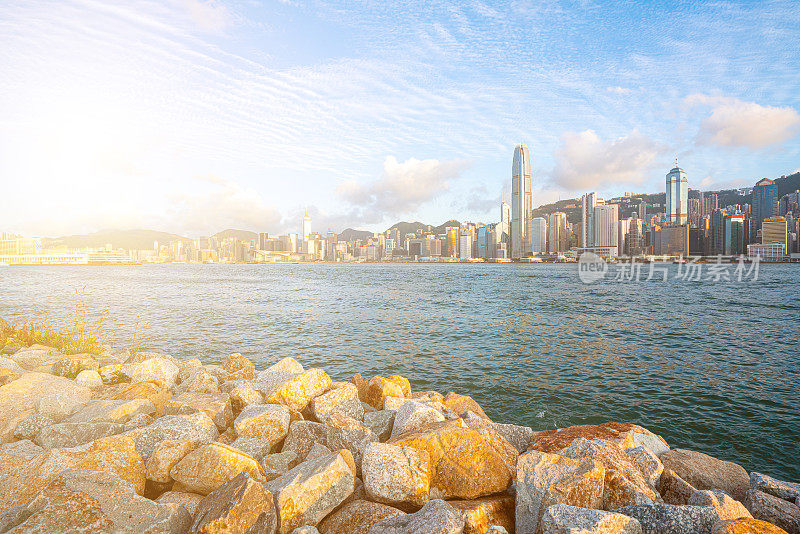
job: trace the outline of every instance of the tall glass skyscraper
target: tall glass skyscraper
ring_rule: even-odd
[[[511,240],[512,258],[520,258],[530,256],[532,251],[532,194],[530,153],[526,144],[520,144],[515,147],[512,172]]]
[[[751,228],[751,240],[755,241],[756,232],[761,229],[764,220],[773,216],[777,215],[776,208],[776,202],[778,199],[778,188],[774,181],[766,178],[757,182],[753,188],[752,197],[752,218],[753,222]]]
[[[597,203],[596,194],[593,192],[582,195],[582,227],[581,246],[586,247],[590,247],[594,245],[594,209]]]
[[[685,171],[676,166],[666,176],[666,210],[667,220],[674,224],[683,225],[688,223],[688,181]]]

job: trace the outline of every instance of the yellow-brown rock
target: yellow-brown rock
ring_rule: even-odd
[[[632,424],[612,422],[608,422],[598,425],[575,425],[563,429],[541,431],[533,435],[528,450],[537,450],[542,452],[557,453],[565,449],[576,439],[580,437],[590,440],[597,439],[602,439],[618,445],[622,450],[642,445],[646,446],[658,456],[669,448],[666,442],[659,436],[640,426]]]
[[[432,423],[424,426],[418,430],[404,434],[390,441],[396,445],[426,450],[430,456],[431,466],[431,498],[452,498],[471,499],[503,491],[508,487],[512,479],[505,460],[480,433],[468,427],[459,420]]]
[[[673,471],[669,469],[664,469],[660,478],[658,490],[665,503],[676,505],[684,505],[688,503],[688,500],[695,491],[698,491],[694,487],[679,476]]]
[[[468,427],[478,432],[503,460],[507,467],[512,478],[516,476],[516,464],[520,452],[509,442],[491,427],[482,425],[480,426],[474,426],[467,424]]]
[[[0,472],[4,473],[0,480],[0,510],[25,502],[31,499],[62,471],[66,469],[83,469],[107,471],[115,474],[133,485],[137,494],[143,494],[145,485],[145,466],[140,455],[135,448],[135,438],[127,435],[116,435],[99,439],[85,446],[72,449],[57,449],[47,450],[29,459],[27,458],[0,453]]]
[[[386,378],[391,382],[400,387],[403,393],[402,397],[407,397],[411,391],[410,383],[408,379],[400,375],[392,375]]]
[[[205,496],[188,492],[168,491],[158,497],[155,501],[161,504],[170,504],[183,505],[188,510],[190,514],[194,514],[197,507],[204,497]]]
[[[255,378],[255,368],[253,364],[249,359],[238,353],[235,353],[228,356],[224,363],[222,365],[223,370],[228,373],[227,380],[251,380]]]
[[[289,407],[292,410],[301,411],[306,407],[311,399],[323,393],[330,388],[332,381],[329,375],[321,369],[310,369],[306,371],[290,378],[271,390],[265,396],[265,402],[268,404],[282,404]]]
[[[164,381],[160,380],[150,380],[122,386],[120,389],[108,397],[109,400],[120,400],[149,399],[155,408],[157,416],[164,415],[166,401],[172,397],[173,393]]]
[[[385,398],[390,396],[395,397],[405,397],[404,391],[402,386],[386,378],[379,376],[375,376],[368,382],[365,394],[365,402],[379,410],[383,408],[383,402]]]
[[[166,401],[164,406],[165,414],[189,414],[199,412],[205,413],[217,426],[220,431],[224,431],[233,421],[233,412],[229,395],[225,393],[214,394],[208,393],[186,392],[174,396]]]
[[[166,483],[173,481],[170,475],[171,469],[190,452],[193,446],[193,441],[186,439],[181,440],[166,440],[158,443],[146,463],[146,475],[147,479],[155,482]]]
[[[192,451],[184,457],[172,468],[170,475],[176,482],[176,489],[206,495],[235,477],[241,472],[245,472],[255,479],[261,481],[265,480],[263,470],[256,460],[238,450],[215,441]]]
[[[346,504],[326,517],[318,527],[320,534],[367,534],[372,526],[386,518],[404,515],[403,511],[390,506],[365,500],[355,500]]]
[[[462,395],[451,391],[443,398],[443,403],[461,417],[465,415],[467,411],[471,411],[480,417],[489,420],[489,419],[479,404],[471,397],[467,395]]]
[[[699,490],[714,489],[720,489],[726,492],[736,500],[743,501],[746,493],[750,486],[750,479],[746,470],[741,466],[735,463],[718,459],[701,452],[684,449],[673,449],[665,453],[660,457],[665,469],[670,469],[687,482]]]
[[[8,369],[4,367],[0,367],[0,386],[5,385],[17,379],[21,376],[20,374]]]
[[[515,501],[513,496],[506,495],[484,497],[474,500],[460,500],[448,501],[465,519],[464,534],[485,534],[490,526],[494,525],[503,527],[509,532],[515,532]]]
[[[789,534],[785,530],[768,522],[750,518],[741,518],[737,519],[720,521],[715,524],[712,529],[711,534]]]

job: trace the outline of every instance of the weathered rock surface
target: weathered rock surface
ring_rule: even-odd
[[[17,456],[23,458],[30,459],[38,455],[43,452],[43,448],[29,440],[21,440],[12,443],[0,445],[0,454],[3,454],[13,456]]]
[[[32,371],[41,368],[50,367],[46,372],[51,373],[53,364],[65,356],[54,348],[38,345],[33,345],[19,350],[10,356],[18,365],[27,370]]]
[[[121,433],[124,429],[123,425],[116,423],[100,422],[98,423],[59,423],[43,428],[37,435],[34,441],[46,449],[63,448],[70,448],[89,443],[103,437],[115,435]]]
[[[431,498],[452,498],[471,499],[503,491],[509,486],[512,478],[505,459],[476,431],[456,422],[449,421],[429,424],[418,430],[400,436],[390,441],[395,445],[415,448],[429,452],[431,464]]]
[[[396,504],[403,503],[421,506],[429,500],[430,480],[430,458],[427,451],[408,447],[403,447],[385,443],[370,443],[365,449],[362,463],[363,481],[366,493],[372,500],[388,504]]]
[[[462,417],[469,411],[475,414],[482,419],[490,420],[481,407],[472,397],[456,393],[451,391],[443,399],[444,405],[451,409],[458,415]]]
[[[114,474],[103,471],[69,469],[62,472],[48,484],[29,502],[25,505],[24,512],[17,517],[23,520],[10,532],[42,532],[55,533],[98,532],[115,533],[122,532],[171,533],[186,532],[192,518],[185,508],[172,504],[161,504],[137,495],[132,485]]]
[[[130,378],[132,382],[139,382],[155,380],[160,380],[169,385],[174,385],[179,370],[178,366],[169,359],[162,356],[156,356],[144,360],[140,362],[131,363],[127,363],[122,366],[121,372]]]
[[[743,502],[745,506],[750,512],[755,519],[766,521],[783,529],[790,534],[800,534],[800,508],[793,503],[770,494],[757,490],[752,489],[747,491]]]
[[[316,525],[353,492],[356,470],[352,455],[346,449],[341,451],[300,464],[280,477],[268,483],[268,488],[274,496],[278,513],[278,533],[287,534],[297,527],[305,525]]]
[[[326,517],[317,527],[321,534],[367,534],[372,526],[384,519],[404,515],[405,513],[398,509],[386,505],[365,500],[356,500],[346,504]]]
[[[390,438],[395,438],[403,434],[416,430],[429,423],[444,421],[444,416],[437,410],[420,402],[408,400],[399,407],[395,415],[393,427]]]
[[[257,461],[238,450],[226,445],[218,443],[210,443],[190,452],[179,461],[170,471],[170,476],[180,485],[180,489],[191,492],[206,495],[243,472],[260,481],[265,481],[263,470]]]
[[[251,379],[255,378],[255,368],[253,364],[249,359],[238,353],[235,353],[228,356],[222,366],[223,370],[229,374],[228,380]]]
[[[145,399],[149,400],[155,408],[157,417],[163,415],[166,401],[174,395],[168,386],[163,380],[150,380],[135,383],[122,385],[120,389],[108,397],[109,400],[122,400]]]
[[[750,488],[767,493],[785,500],[794,501],[800,497],[800,484],[778,480],[767,475],[756,472],[750,473]]]
[[[260,462],[265,474],[266,481],[270,481],[276,479],[295,467],[300,463],[300,459],[294,451],[284,451],[283,452],[264,455]]]
[[[256,389],[249,384],[241,383],[234,386],[229,392],[232,408],[236,417],[246,406],[253,404],[264,404],[264,396],[262,392]]]
[[[439,499],[435,499],[428,502],[416,513],[385,518],[372,526],[368,532],[370,534],[462,534],[465,522],[462,516],[447,502]]]
[[[289,410],[286,406],[278,404],[254,405],[246,406],[234,422],[234,427],[239,438],[249,438],[266,439],[274,446],[281,442],[288,434],[290,422],[290,415]]]
[[[659,503],[651,505],[636,505],[624,507],[614,511],[637,519],[641,525],[643,534],[710,534],[715,523],[719,520],[716,510],[710,506],[702,506],[672,505]]]
[[[742,503],[733,499],[730,495],[721,490],[700,490],[693,493],[686,504],[697,506],[711,506],[716,510],[720,520],[726,520],[742,518],[752,518],[752,516]]]
[[[219,434],[216,426],[210,418],[204,413],[197,413],[189,415],[177,415],[161,417],[148,426],[132,431],[136,440],[136,449],[142,457],[146,461],[157,445],[162,441],[172,439],[177,440],[186,439],[191,440],[194,448],[209,443],[215,440]]]
[[[598,425],[574,425],[564,429],[540,431],[534,434],[528,449],[546,452],[558,453],[570,445],[574,439],[582,437],[588,440],[602,439],[618,445],[622,450],[642,445],[648,448],[659,457],[670,448],[661,437],[638,425],[613,422],[609,422]]]
[[[390,410],[376,410],[378,411],[365,412],[363,418],[363,425],[371,430],[378,438],[382,442],[388,440],[390,437],[394,422],[395,412]]]
[[[647,483],[642,475],[623,450],[613,443],[600,439],[588,440],[584,438],[576,438],[562,455],[571,458],[591,458],[602,464],[605,468],[605,478],[602,509],[611,510],[625,506],[637,504],[651,504],[660,498]]]
[[[302,411],[311,399],[320,395],[330,388],[332,381],[326,372],[320,369],[311,369],[296,375],[290,375],[269,390],[265,392],[265,402],[269,404],[281,404],[287,406],[292,410]],[[264,380],[260,374],[258,380]]]
[[[90,370],[97,371],[99,367],[97,360],[91,354],[77,354],[65,356],[53,363],[52,372],[55,375],[75,379],[83,370]]]
[[[170,474],[172,468],[192,450],[192,441],[187,439],[182,440],[166,440],[159,443],[151,454],[146,463],[146,478],[154,482],[167,483],[173,480]]]
[[[359,399],[357,388],[351,384],[345,383],[333,383],[332,389],[312,399],[309,404],[310,410],[316,420],[324,423],[330,415],[336,413],[350,417],[359,421],[364,420],[364,410]]]
[[[191,529],[193,533],[213,534],[222,533],[274,533],[277,525],[277,517],[272,494],[259,482],[253,479],[245,473],[241,473],[209,494],[198,504]]]
[[[270,454],[272,448],[272,444],[268,439],[254,438],[241,438],[241,437],[234,440],[230,445],[230,446],[239,450],[252,457],[260,462],[266,455]]]
[[[328,424],[324,424],[307,421],[295,421],[291,423],[282,451],[294,451],[299,458],[306,458],[314,443],[319,443],[333,450],[345,449],[349,450],[355,459],[357,465],[360,465],[362,452],[368,443],[377,441],[377,436],[355,420],[339,414],[332,414],[328,419]]]
[[[402,386],[386,378],[379,376],[375,376],[364,386],[358,390],[361,400],[379,410],[383,409],[383,402],[386,397],[405,397]],[[356,383],[356,388],[360,385]]]
[[[169,504],[182,505],[193,515],[199,503],[203,500],[204,496],[194,493],[174,491],[166,491],[157,498],[156,501],[161,504]]]
[[[544,534],[572,534],[578,532],[584,534],[642,534],[642,527],[637,519],[618,513],[571,506],[564,504],[556,504],[548,507],[541,521],[541,527]]]
[[[259,378],[262,373],[276,372],[299,373],[304,373],[304,368],[300,363],[293,358],[289,357],[285,357],[258,374]]]
[[[469,427],[478,430],[485,428],[489,428],[501,436],[507,441],[520,453],[525,452],[532,436],[534,432],[532,428],[517,425],[496,423],[489,420],[478,417],[464,419]]]
[[[53,420],[40,414],[33,414],[19,422],[14,431],[14,438],[18,440],[33,440],[42,429],[54,424]]]
[[[184,368],[179,372],[178,379],[181,382],[174,388],[177,394],[190,392],[212,394],[216,394],[220,392],[219,379],[204,368]]]
[[[664,453],[660,457],[665,469],[670,469],[687,482],[699,490],[712,489],[722,489],[735,499],[741,501],[749,487],[750,481],[747,472],[738,464],[718,459],[700,452],[683,449],[674,449]]]
[[[659,482],[659,492],[665,503],[676,505],[684,505],[688,503],[688,500],[697,489],[680,477],[670,469],[665,469],[662,473]]]
[[[650,488],[655,490],[659,487],[661,475],[664,469],[663,465],[655,453],[646,447],[642,446],[631,448],[624,450],[629,459],[642,475]]]
[[[81,371],[76,377],[75,380],[76,385],[84,387],[94,388],[98,388],[104,386],[100,374],[95,370],[87,370],[89,369]]]
[[[717,522],[712,529],[711,534],[787,534],[786,531],[768,522],[755,519],[745,518],[728,520]]]
[[[555,504],[565,504],[585,508],[598,508],[602,507],[605,475],[605,467],[599,462],[590,458],[573,459],[558,455],[537,451],[533,451],[520,456],[517,463],[516,504],[516,529],[519,534],[536,534],[540,529],[540,522],[548,507]]]
[[[510,495],[499,495],[470,500],[461,500],[447,501],[465,519],[464,534],[485,534],[491,526],[501,527],[511,532],[515,531],[515,498]]]
[[[233,412],[229,395],[224,393],[218,394],[191,392],[186,392],[172,397],[165,402],[164,407],[164,413],[168,415],[187,414],[202,412],[206,414],[217,426],[220,431],[224,431],[233,422]]]
[[[332,453],[331,449],[320,443],[315,443],[309,451],[303,460],[303,461],[307,461],[312,460],[319,457],[327,455]]]
[[[155,409],[151,402],[147,399],[135,399],[131,400],[94,400],[89,402],[83,406],[75,413],[64,419],[63,422],[68,423],[92,423],[105,422],[123,424],[127,422],[134,417],[141,414],[155,414]]]

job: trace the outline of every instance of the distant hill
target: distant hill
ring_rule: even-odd
[[[776,184],[778,185],[779,197],[800,190],[800,171],[793,174],[783,176],[775,180]]]
[[[346,241],[365,240],[373,236],[373,232],[366,231],[362,230],[357,230],[352,228],[348,228],[343,231],[337,236],[339,241]]]
[[[187,242],[192,240],[185,237],[170,233],[150,230],[104,230],[84,235],[75,235],[43,239],[43,246],[47,248],[58,248],[63,247],[72,249],[91,248],[100,248],[110,244],[115,249],[121,248],[130,250],[135,249],[141,250],[152,249],[156,241],[163,245],[171,241],[181,240]]]
[[[428,234],[433,234],[435,235],[444,233],[447,227],[456,226],[456,227],[460,226],[460,222],[456,220],[448,220],[440,225],[434,226],[425,224],[418,221],[412,222],[401,221],[392,226],[387,230],[397,229],[402,241],[406,235],[419,233]]]
[[[233,229],[227,229],[217,233],[211,236],[219,240],[233,237],[243,241],[248,242],[253,241],[258,242],[258,233],[250,231]]]

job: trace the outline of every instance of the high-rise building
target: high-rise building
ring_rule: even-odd
[[[784,251],[788,251],[788,227],[787,220],[783,217],[771,217],[764,220],[762,224],[762,244],[782,243],[784,246]]]
[[[582,221],[580,246],[585,247],[589,247],[593,246],[594,240],[594,224],[593,226],[594,209],[596,205],[596,194],[593,192],[582,195]]]
[[[594,232],[593,247],[618,247],[618,206],[613,203],[608,205],[596,205],[593,214]]]
[[[477,230],[477,257],[482,258],[487,258],[487,239],[487,229],[485,225],[480,225]]]
[[[731,214],[725,216],[725,239],[724,250],[726,255],[740,255],[746,252],[744,240],[744,216],[740,214]]]
[[[710,255],[717,255],[725,253],[725,218],[727,214],[724,209],[716,209],[711,214],[711,220],[710,225],[711,225],[709,241],[710,241],[709,251]]]
[[[666,209],[667,221],[677,225],[687,224],[688,218],[688,181],[685,171],[676,165],[666,176]]]
[[[751,231],[753,237],[762,227],[762,222],[766,219],[777,215],[778,188],[774,181],[766,178],[757,182],[752,191],[752,217],[753,221]]]
[[[515,147],[512,171],[511,237],[512,258],[521,258],[531,255],[532,192],[531,175],[531,165],[529,149],[526,144],[520,144]]]
[[[501,202],[501,214],[499,226],[499,242],[508,244],[510,240],[511,210],[511,208],[509,204],[505,202]]]
[[[541,217],[532,218],[532,254],[541,254],[547,252],[547,232],[548,228],[547,221]]]
[[[637,216],[638,214],[638,219],[644,222],[647,221],[647,204],[645,200],[642,200],[639,205],[638,211]]]
[[[303,218],[302,223],[302,241],[304,242],[308,240],[311,233],[311,218],[306,211]]]
[[[567,218],[565,213],[561,212],[556,212],[549,215],[549,220],[547,226],[548,253],[555,254],[567,251],[569,248],[569,235],[567,227]]]
[[[472,235],[470,231],[466,229],[462,229],[460,233],[459,240],[459,259],[468,259],[472,258],[472,248],[473,242]]]
[[[631,222],[631,218],[618,221],[618,230],[617,234],[618,238],[618,255],[624,255],[628,247],[626,242],[627,238],[630,228]]]

